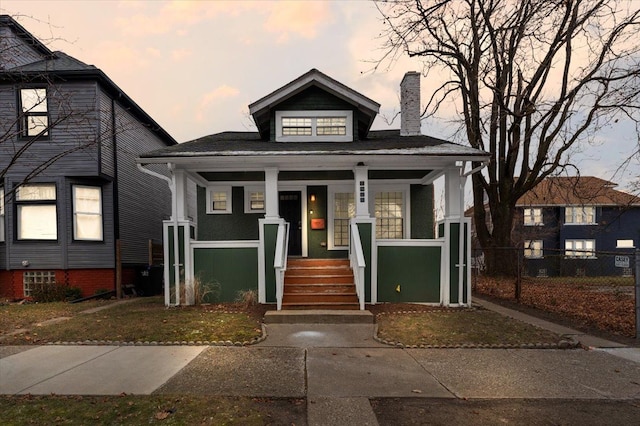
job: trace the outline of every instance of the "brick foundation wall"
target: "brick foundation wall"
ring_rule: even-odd
[[[113,290],[115,281],[115,270],[111,269],[82,269],[80,270],[55,270],[56,282],[60,284],[66,284],[72,287],[77,287],[81,289],[83,297],[91,296],[99,289]],[[24,270],[14,270],[12,271],[0,271],[0,297],[11,299],[20,299],[24,298],[23,285],[23,274]],[[135,276],[134,271],[131,276]]]

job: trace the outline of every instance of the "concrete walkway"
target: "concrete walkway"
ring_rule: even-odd
[[[22,347],[0,346],[0,394],[41,394],[117,395],[122,393],[141,394],[189,394],[231,396],[307,398],[308,425],[344,424],[355,425],[378,425],[370,402],[371,398],[507,399],[514,398],[572,400],[611,400],[628,401],[640,398],[640,359],[637,348],[629,348],[576,333],[583,340],[604,345],[596,350],[486,349],[401,349],[382,345],[372,338],[374,326],[359,324],[267,324],[267,340],[249,347],[164,346],[58,346]],[[485,301],[478,301],[486,307],[528,322],[540,320],[498,307]],[[545,328],[556,326],[545,322]]]

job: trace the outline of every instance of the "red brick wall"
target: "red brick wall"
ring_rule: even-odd
[[[72,287],[77,287],[81,289],[83,297],[90,296],[96,293],[96,290],[100,289],[113,290],[115,281],[115,271],[112,269],[84,269],[82,270],[56,270],[56,282],[62,284],[66,284]],[[23,270],[15,270],[11,271],[0,271],[0,296],[11,299],[20,299],[24,297],[23,290]]]

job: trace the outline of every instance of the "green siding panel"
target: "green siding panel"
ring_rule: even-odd
[[[450,227],[450,257],[451,260],[450,265],[450,303],[457,303],[459,294],[459,284],[458,267],[455,266],[459,263],[459,237],[460,223],[452,223]],[[465,257],[464,264],[468,265],[469,261],[466,257],[467,250],[466,231],[467,224],[464,224],[465,239],[464,244],[464,249]],[[466,266],[463,276],[463,289],[466,289],[467,281]],[[467,303],[467,292],[463,291],[463,302]]]
[[[411,239],[430,239],[434,238],[434,228],[435,224],[434,211],[434,194],[433,185],[410,185],[411,225]]]
[[[266,302],[271,303],[276,303],[276,281],[274,265],[278,226],[277,224],[266,224],[264,227],[264,239],[265,261],[265,290]]]
[[[204,290],[211,290],[211,293],[204,295],[202,302],[206,303],[221,302],[232,302],[238,300],[238,292],[249,290],[258,291],[258,252],[256,248],[199,248],[194,250],[194,271],[196,279],[199,280]]]
[[[440,303],[440,273],[441,251],[440,247],[392,247],[380,246],[378,250],[378,302],[417,302]]]
[[[232,187],[232,214],[206,214],[206,189],[202,187],[198,187],[197,193],[198,215],[198,241],[222,241],[245,240],[259,240],[259,230],[258,219],[264,217],[264,213],[260,213],[244,214],[244,187]]]

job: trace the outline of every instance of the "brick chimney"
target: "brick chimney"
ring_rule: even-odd
[[[401,94],[401,123],[400,136],[412,136],[421,135],[421,124],[420,117],[421,113],[420,96],[420,73],[413,71],[409,71],[404,76],[400,84]]]

